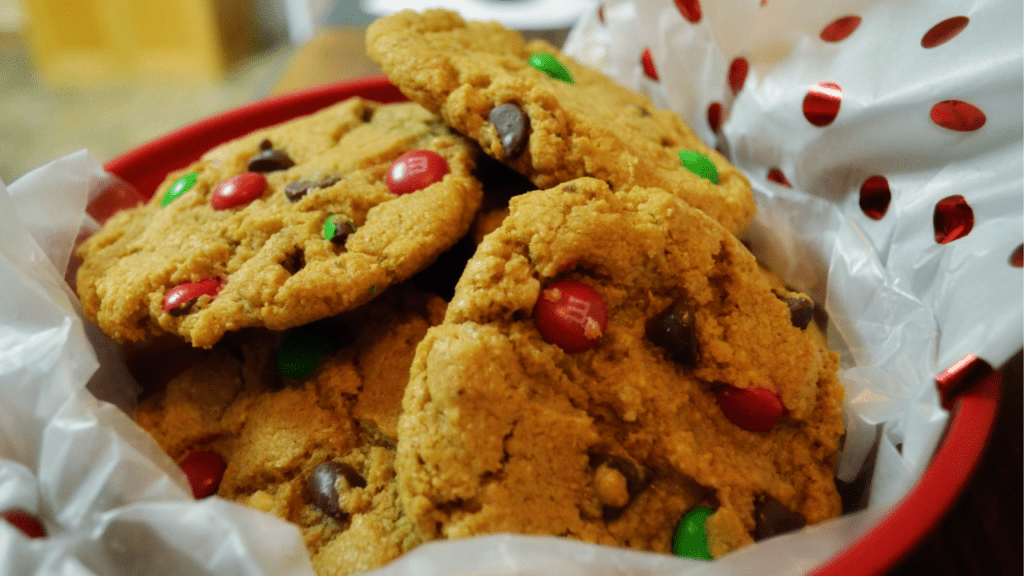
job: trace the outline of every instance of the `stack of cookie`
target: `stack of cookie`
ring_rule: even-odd
[[[275,514],[300,526],[318,574],[349,574],[377,567],[425,541],[500,532],[548,535],[709,559],[775,534],[837,516],[841,509],[832,474],[843,429],[837,355],[826,349],[812,321],[813,303],[764,272],[737,238],[754,214],[748,181],[674,115],[539,41],[530,43],[495,23],[466,22],[452,12],[398,13],[375,22],[367,33],[368,52],[412,102],[386,105],[354,99],[222,145],[168,179],[148,205],[118,214],[80,248],[78,287],[87,316],[118,341],[173,338],[195,347],[175,373],[156,375],[136,419],[187,472],[197,496],[217,494]]]

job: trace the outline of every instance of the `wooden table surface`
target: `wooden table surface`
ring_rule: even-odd
[[[1024,575],[1024,462],[1021,457],[1024,434],[1022,427],[1022,389],[1021,356],[1019,352],[1004,368],[999,409],[992,437],[970,482],[943,519],[915,549],[888,572],[888,576]],[[301,49],[272,90],[273,96],[342,80],[381,73],[380,68],[366,57],[364,42],[365,25],[349,25],[322,29]]]

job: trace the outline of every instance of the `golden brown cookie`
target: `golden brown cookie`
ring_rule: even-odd
[[[177,333],[197,347],[210,347],[227,332],[254,326],[282,330],[352,309],[428,265],[467,232],[481,203],[480,185],[472,176],[478,146],[447,128],[439,118],[413,103],[383,105],[355,98],[301,118],[259,131],[211,150],[186,170],[171,174],[148,204],[116,215],[78,250],[83,261],[77,283],[85,314],[109,335],[120,341],[141,340],[149,333]]]
[[[780,530],[757,518],[766,515],[816,523],[841,513],[832,473],[843,428],[837,355],[817,344],[783,300],[793,293],[775,292],[747,249],[720,225],[663,190],[647,188],[613,193],[602,180],[583,178],[543,191],[529,192],[511,199],[509,217],[484,240],[465,269],[442,325],[430,329],[417,350],[400,418],[397,468],[403,502],[425,538],[453,538],[495,532],[560,535],[595,542],[668,553],[679,519],[699,506],[715,510],[705,524],[711,555],[718,556]]]
[[[706,146],[677,114],[656,108],[647,97],[628,90],[597,71],[577,63],[543,41],[524,42],[522,36],[493,22],[466,22],[454,12],[430,9],[422,13],[404,11],[375,21],[367,30],[368,53],[408,98],[441,115],[449,126],[479,143],[484,151],[529,177],[540,189],[586,175],[604,180],[617,190],[627,190],[637,185],[659,187],[669,191],[711,216],[735,234],[751,222],[755,208],[748,180],[720,154]],[[682,166],[679,151],[696,152],[718,170],[714,182]],[[529,62],[540,52],[540,58],[535,69]]]
[[[165,391],[142,401],[136,419],[185,470],[194,484],[203,481],[204,459],[226,463],[219,485],[211,481],[218,495],[276,515],[299,525],[319,576],[350,574],[381,566],[422,541],[399,501],[394,468],[397,420],[414,350],[429,326],[442,320],[445,305],[438,297],[415,292],[403,285],[356,311],[318,323],[319,334],[331,338],[339,349],[318,362],[308,375],[298,378],[283,377],[278,364],[287,335],[253,330],[226,337],[200,361],[169,382]],[[306,332],[310,342],[317,332]]]

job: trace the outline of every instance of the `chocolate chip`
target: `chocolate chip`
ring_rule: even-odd
[[[489,112],[488,120],[495,126],[507,157],[513,157],[519,154],[527,141],[529,130],[529,118],[519,105],[512,103],[506,103],[496,107]]]
[[[287,169],[294,166],[294,162],[288,155],[281,151],[272,149],[265,149],[249,159],[247,167],[250,172],[256,172],[263,173]]]
[[[290,252],[280,264],[292,275],[294,275],[303,269],[306,263],[304,253],[301,249]]]
[[[626,458],[605,454],[591,456],[591,463],[595,468],[595,479],[599,484],[602,475],[608,476],[608,472],[619,475],[624,479],[626,493],[628,497],[624,503],[617,506],[612,501],[605,501],[603,516],[606,521],[613,520],[621,516],[630,503],[644,490],[650,485],[652,478],[652,472],[644,466]],[[598,488],[599,496],[603,499],[614,500],[603,495],[600,484]]]
[[[325,235],[330,234],[329,240],[333,243],[340,246],[344,245],[348,237],[356,231],[354,224],[345,217],[338,215],[331,215],[332,225],[325,226]]]
[[[259,150],[264,151],[269,150],[273,148],[273,144],[270,140],[265,138],[260,142],[259,146]]]
[[[652,115],[651,114],[647,109],[643,107],[638,105],[634,105],[635,107],[638,111],[640,116],[643,117],[649,117]]]
[[[768,495],[762,495],[755,502],[755,528],[753,534],[755,541],[759,541],[789,532],[798,530],[806,525],[806,519],[801,515],[791,511],[774,498]]]
[[[303,179],[292,181],[285,185],[285,194],[289,201],[295,202],[305,196],[309,190],[316,188],[326,188],[340,181],[342,177],[335,175],[331,175],[314,181]]]
[[[802,330],[807,328],[813,318],[814,312],[814,304],[810,299],[803,297],[797,297],[793,298],[779,298],[788,305],[790,312],[792,325]]]
[[[313,183],[307,180],[296,180],[286,184],[285,189],[285,194],[289,201],[294,202],[302,198],[310,189],[314,187]]]
[[[348,519],[348,514],[339,507],[339,499],[338,484],[340,480],[344,490],[366,486],[366,481],[358,472],[349,465],[337,462],[326,462],[315,467],[308,477],[306,483],[307,495],[315,507],[325,514],[342,522]]]
[[[674,361],[685,366],[695,366],[699,357],[699,345],[696,337],[695,324],[696,307],[688,299],[680,298],[675,301],[663,311],[647,321],[645,327],[645,331],[647,338],[657,345],[665,349]]]

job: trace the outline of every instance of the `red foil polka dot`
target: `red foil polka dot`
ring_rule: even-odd
[[[828,81],[823,81],[815,84],[810,87],[803,101],[803,113],[807,120],[814,125],[821,127],[826,126],[834,121],[838,114],[842,98],[842,88],[834,82]]]
[[[645,48],[642,53],[641,57],[641,61],[645,75],[653,80],[658,81],[659,77],[653,61],[653,57],[649,48]]]
[[[720,131],[722,119],[723,109],[721,103],[715,102],[709,105],[707,112],[708,123],[713,132],[717,133]]]
[[[974,221],[973,211],[962,195],[952,195],[939,201],[936,205],[933,217],[933,224],[936,242],[946,244],[963,237],[969,234],[973,227]]]
[[[884,176],[874,175],[865,180],[861,187],[859,203],[862,210],[869,218],[876,220],[881,220],[886,213],[891,201],[891,193],[887,179]]]
[[[947,100],[934,105],[929,113],[933,122],[947,129],[965,132],[974,131],[983,127],[986,121],[986,116],[979,108],[969,103],[957,100]]]
[[[963,31],[969,23],[969,18],[962,16],[957,16],[947,19],[935,25],[925,33],[921,40],[921,46],[928,49],[936,47],[949,41]]]
[[[702,14],[701,8],[699,0],[674,0],[675,5],[685,19],[692,23],[697,23],[701,20]]]
[[[1019,268],[1024,267],[1024,243],[1023,245],[1018,246],[1011,256],[1010,261],[1011,265]]]
[[[854,15],[850,15],[838,19],[832,22],[823,28],[820,34],[820,38],[827,42],[838,42],[843,40],[850,36],[857,28],[862,21],[861,17]]]
[[[767,175],[767,179],[771,181],[786,187],[792,188],[791,184],[779,168],[773,168],[768,171]]]
[[[728,75],[728,79],[729,85],[734,95],[738,93],[743,87],[749,70],[749,63],[745,58],[739,57],[732,61],[729,68]]]

